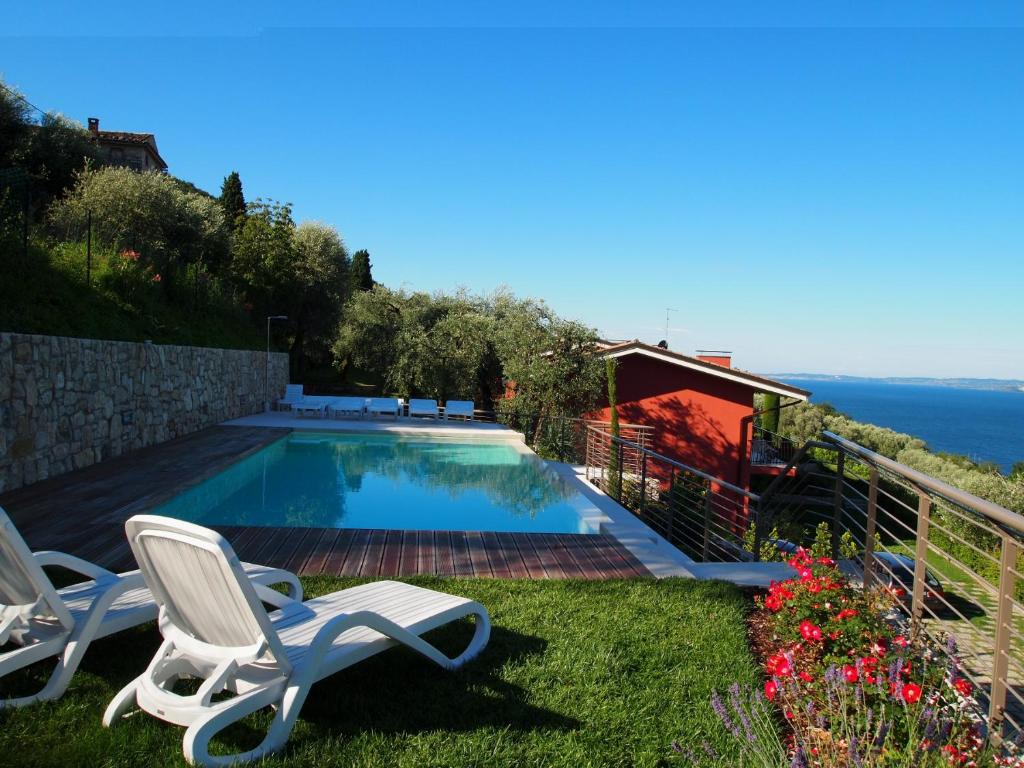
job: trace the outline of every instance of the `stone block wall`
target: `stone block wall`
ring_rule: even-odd
[[[264,352],[0,333],[0,493],[141,448],[194,432],[227,420],[263,411],[266,357]],[[288,381],[288,356],[283,353],[271,353],[269,373],[270,400],[280,398]]]

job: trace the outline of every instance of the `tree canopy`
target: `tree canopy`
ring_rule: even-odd
[[[351,292],[366,291],[370,290],[374,287],[375,283],[372,276],[372,266],[369,251],[362,249],[355,252],[352,256],[350,278]]]
[[[592,407],[600,397],[604,380],[604,365],[594,353],[596,332],[580,324],[559,318],[542,302],[518,299],[505,291],[481,298],[464,292],[452,294],[407,293],[378,286],[352,296],[332,347],[339,366],[351,364],[378,376],[387,390],[402,396],[427,396],[443,401],[451,398],[472,399],[486,407],[508,387],[511,396],[502,407],[519,413],[577,415]]]
[[[246,213],[246,202],[244,197],[242,183],[238,171],[233,171],[224,178],[219,199],[227,222],[232,229],[237,228],[240,217],[244,217]]]

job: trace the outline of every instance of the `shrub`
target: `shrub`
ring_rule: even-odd
[[[184,189],[171,177],[155,171],[141,173],[126,168],[104,167],[78,173],[74,187],[68,195],[50,208],[49,221],[52,231],[59,236],[74,240],[84,238],[88,214],[92,214],[92,232],[94,243],[120,251],[128,249],[140,253],[142,262],[165,276],[192,263],[223,263],[228,247],[228,232],[220,206],[213,198]]]
[[[971,683],[964,676],[952,637],[940,646],[922,634],[912,640],[900,625],[884,618],[891,613],[892,601],[883,591],[865,592],[851,585],[829,558],[813,557],[803,549],[789,561],[797,576],[772,585],[758,603],[751,621],[752,646],[764,665],[765,679],[763,690],[730,688],[728,705],[717,692],[711,702],[724,727],[740,741],[744,765],[809,766],[879,766],[1022,765],[1018,758],[984,749],[980,711]],[[781,743],[763,724],[771,721],[770,703],[786,724],[789,734]],[[712,757],[690,749],[691,763],[710,764]]]

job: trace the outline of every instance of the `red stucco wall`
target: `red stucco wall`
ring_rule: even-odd
[[[669,457],[744,487],[747,480],[743,467],[746,448],[741,453],[741,442],[744,438],[744,418],[748,426],[753,412],[753,390],[749,387],[670,363],[639,355],[628,355],[617,359],[618,410],[621,421],[651,426],[655,429],[654,450]],[[593,414],[594,418],[606,420],[611,414],[606,406]]]

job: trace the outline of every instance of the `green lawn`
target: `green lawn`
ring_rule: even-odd
[[[744,621],[751,603],[740,591],[728,584],[687,580],[571,581],[518,581],[417,578],[411,582],[472,597],[488,607],[494,624],[491,642],[482,655],[459,672],[448,674],[407,650],[394,649],[316,685],[285,752],[266,764],[294,766],[633,766],[683,765],[670,749],[672,739],[698,746],[704,739],[729,752],[729,743],[707,701],[712,689],[724,690],[733,680],[751,684],[760,678],[747,648]],[[66,696],[59,702],[0,714],[0,753],[19,766],[82,765],[95,766],[182,765],[182,729],[140,714],[107,731],[100,726],[100,715],[114,692],[142,669],[159,642],[155,627],[149,626],[95,644]],[[261,712],[224,737],[233,749],[252,746],[269,717]],[[472,632],[469,622],[434,632],[431,640],[450,653],[460,651]],[[13,695],[41,679],[43,670],[36,668],[0,682],[0,695]],[[309,597],[359,582],[355,580],[323,577],[303,580]]]

